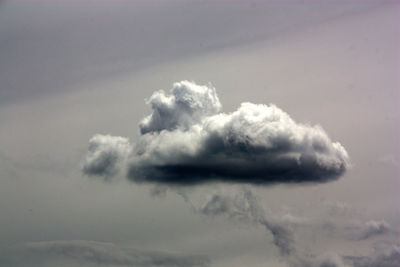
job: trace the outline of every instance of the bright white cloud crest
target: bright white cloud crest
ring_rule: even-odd
[[[147,104],[151,105],[153,112],[142,120],[139,125],[141,133],[144,134],[151,132],[159,132],[163,130],[168,130],[170,131],[179,128],[187,130],[192,125],[195,123],[199,123],[204,117],[213,115],[220,111],[221,107],[215,88],[206,86],[201,86],[187,81],[183,81],[174,84],[170,94],[166,95],[164,91],[161,90],[156,92],[147,100]]]

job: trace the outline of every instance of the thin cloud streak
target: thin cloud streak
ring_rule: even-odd
[[[155,251],[145,251],[130,247],[119,246],[112,243],[99,242],[84,240],[60,240],[56,241],[29,242],[19,245],[0,255],[0,264],[5,264],[1,266],[100,266],[139,266],[143,267],[152,266],[172,266],[176,267],[181,266],[209,266],[210,262],[209,259],[203,256],[189,255],[183,255],[171,253]]]

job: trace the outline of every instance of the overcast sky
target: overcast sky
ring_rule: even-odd
[[[400,43],[399,4],[395,1],[292,1],[21,1],[0,1],[0,266],[258,266],[319,267],[326,266],[399,266],[400,187],[399,100]]]

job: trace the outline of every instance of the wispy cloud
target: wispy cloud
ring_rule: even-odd
[[[287,256],[291,254],[295,251],[294,246],[294,240],[292,231],[286,223],[282,223],[282,221],[272,220],[267,217],[264,210],[260,204],[258,199],[254,192],[248,188],[242,187],[238,190],[226,191],[218,190],[209,195],[206,201],[200,205],[195,205],[183,191],[177,192],[183,197],[186,202],[189,202],[195,212],[201,214],[208,216],[224,216],[230,220],[248,223],[254,223],[265,227],[265,229],[273,236],[273,242],[282,256]]]
[[[381,235],[389,232],[390,231],[390,227],[388,223],[386,221],[382,220],[378,221],[372,220],[367,222],[366,222],[364,227],[363,228],[362,233],[360,239],[367,239],[374,236],[379,235]]]

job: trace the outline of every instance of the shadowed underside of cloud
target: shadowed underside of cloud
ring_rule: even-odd
[[[231,113],[219,113],[221,106],[215,90],[212,86],[200,86],[187,80],[174,84],[169,94],[162,91],[155,92],[147,102],[152,107],[152,113],[139,123],[141,136],[133,148],[126,167],[128,178],[135,182],[152,182],[172,184],[196,184],[212,181],[257,184],[314,182],[326,182],[336,178],[343,174],[349,166],[347,151],[337,142],[332,142],[323,129],[319,126],[313,126],[297,123],[291,119],[289,115],[274,105],[242,103],[238,109]],[[109,176],[114,174],[119,161],[124,162],[128,156],[125,152],[129,151],[125,145],[115,146],[116,140],[122,140],[121,137],[101,136],[97,135],[97,139],[109,139],[104,145],[90,145],[88,157],[83,169],[86,174],[91,175]]]
[[[5,264],[4,266],[209,266],[209,260],[203,256],[181,255],[163,252],[147,251],[143,251],[129,247],[122,247],[111,243],[107,243],[81,240],[73,241],[56,241],[34,242],[26,243],[10,250],[3,254],[0,254],[0,265]]]

